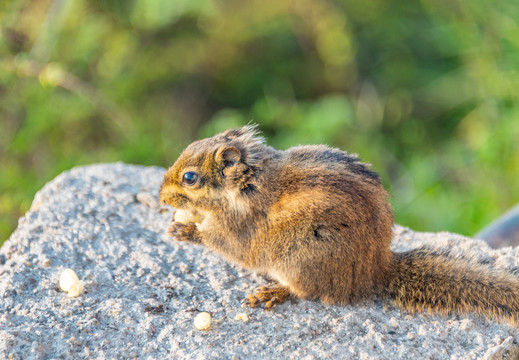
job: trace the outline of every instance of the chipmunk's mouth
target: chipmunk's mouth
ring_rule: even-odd
[[[170,191],[169,192],[167,188],[165,189],[161,189],[160,193],[159,194],[159,201],[161,205],[166,205],[166,204],[172,207],[177,209],[180,208],[184,208],[190,201],[188,197],[182,194],[176,193]]]

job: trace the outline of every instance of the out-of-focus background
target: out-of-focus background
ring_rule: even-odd
[[[417,230],[437,231],[446,230],[472,235],[519,201],[519,2],[510,0],[421,0],[252,0],[248,1],[180,0],[18,0],[0,2],[0,242],[9,236],[21,215],[27,210],[36,191],[62,171],[81,164],[118,161],[167,167],[173,163],[183,147],[194,139],[254,121],[259,124],[271,145],[283,149],[297,144],[324,143],[361,154],[382,176],[385,185],[391,194],[397,222]]]

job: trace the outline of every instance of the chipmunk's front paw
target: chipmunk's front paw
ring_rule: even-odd
[[[177,222],[173,222],[168,229],[168,234],[174,238],[179,241],[183,241],[200,242],[200,234],[194,222],[189,222],[185,224]]]

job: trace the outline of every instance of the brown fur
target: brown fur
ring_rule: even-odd
[[[324,146],[298,146],[282,152],[266,145],[253,126],[223,132],[210,138],[197,141],[188,146],[171,168],[166,172],[160,193],[160,201],[176,208],[200,214],[204,220],[198,229],[193,223],[183,224],[172,222],[170,233],[178,239],[201,243],[241,266],[266,273],[281,283],[280,287],[260,289],[256,294],[248,296],[246,302],[253,307],[264,301],[267,309],[291,296],[342,304],[358,301],[376,294],[388,294],[397,304],[410,311],[434,310],[443,313],[472,311],[491,317],[499,316],[514,320],[519,316],[519,280],[510,275],[493,272],[485,267],[423,249],[393,254],[389,248],[392,237],[393,215],[387,200],[388,196],[375,173],[354,155]],[[182,183],[182,175],[188,171],[198,173],[198,180],[191,186]]]

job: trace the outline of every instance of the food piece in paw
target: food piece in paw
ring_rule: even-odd
[[[185,210],[176,210],[175,214],[174,215],[174,222],[185,224],[190,223],[188,222],[200,223],[203,221],[202,217],[197,214],[195,214],[192,212]]]

